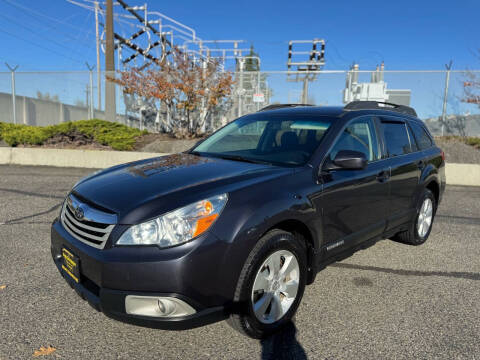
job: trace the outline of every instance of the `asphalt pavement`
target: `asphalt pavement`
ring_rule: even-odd
[[[320,272],[315,283],[307,288],[294,323],[283,332],[261,342],[241,336],[223,322],[196,329],[178,332],[147,329],[114,321],[95,311],[72,290],[60,276],[50,257],[50,223],[59,213],[61,201],[74,183],[90,170],[61,168],[0,166],[0,359],[30,359],[38,348],[50,346],[56,349],[49,357],[68,359],[217,359],[407,359],[418,358],[427,359],[480,358],[480,188],[448,187],[438,212],[430,238],[425,245],[413,247],[386,240]]]

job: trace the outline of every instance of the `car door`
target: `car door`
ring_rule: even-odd
[[[403,119],[395,117],[381,116],[381,122],[382,134],[388,156],[387,162],[390,169],[391,176],[390,183],[390,204],[389,215],[387,223],[387,231],[410,221],[415,209],[420,170],[424,165],[422,158],[422,153],[418,151],[415,141],[407,124]]]
[[[323,235],[327,256],[338,252],[381,234],[385,228],[389,202],[389,170],[382,156],[382,152],[378,139],[378,128],[373,116],[364,116],[354,119],[347,123],[334,143],[327,156],[327,162],[333,160],[339,150],[349,150],[360,151],[364,153],[368,162],[367,167],[363,170],[345,170],[321,171],[321,180],[323,184],[323,192],[317,201],[322,210],[323,216]]]

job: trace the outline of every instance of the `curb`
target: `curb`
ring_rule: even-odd
[[[65,167],[88,168],[95,168],[100,169],[128,162],[166,155],[166,153],[129,152],[115,151],[84,150],[58,149],[24,148],[20,148],[0,147],[0,165],[23,165],[44,166]],[[480,164],[463,164],[447,163],[445,171],[448,185],[476,186],[480,186]]]

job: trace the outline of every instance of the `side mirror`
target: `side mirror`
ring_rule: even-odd
[[[361,152],[350,150],[340,150],[335,157],[333,161],[325,164],[323,169],[324,171],[345,169],[346,170],[362,170],[366,168],[367,164],[367,160],[365,154]]]

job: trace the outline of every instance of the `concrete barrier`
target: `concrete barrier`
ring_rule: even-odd
[[[446,163],[446,176],[447,184],[452,185],[479,186],[480,186],[480,164],[466,164]]]
[[[0,148],[0,164],[23,165],[33,165],[63,167],[96,168],[104,168],[123,163],[165,155],[160,153],[136,152],[107,151],[91,150],[50,149],[30,148]]]
[[[0,147],[0,164],[11,164],[11,151],[12,149],[8,147]]]
[[[0,164],[23,165],[53,166],[58,167],[103,168],[119,164],[138,160],[166,155],[166,153],[132,152],[110,151],[88,150],[52,149],[34,148],[20,148],[0,147]],[[480,164],[462,164],[446,163],[446,172],[447,184],[451,185],[480,186]]]

